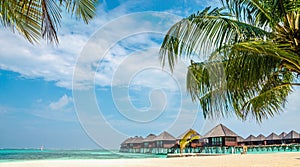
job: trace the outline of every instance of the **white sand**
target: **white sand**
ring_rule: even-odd
[[[300,153],[275,153],[273,154],[259,154],[237,155],[211,156],[194,157],[176,158],[168,158],[134,159],[121,159],[99,160],[43,160],[37,161],[15,162],[6,162],[0,163],[0,167],[70,167],[117,167],[121,166],[128,167],[148,167],[152,166],[169,167],[169,166],[176,167],[194,166],[213,167],[223,167],[227,166],[232,167],[263,167],[261,166],[270,167],[300,167]]]

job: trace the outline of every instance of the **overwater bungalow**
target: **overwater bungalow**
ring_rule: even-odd
[[[279,136],[280,140],[281,138],[282,144],[284,144],[284,137],[288,134],[284,132],[282,132]]]
[[[176,138],[167,132],[163,132],[157,136],[153,134],[149,134],[146,138],[136,136],[128,138],[121,143],[120,152],[141,153],[164,154],[168,153],[178,153],[182,151],[185,153],[217,153],[226,154],[241,153],[242,149],[241,145],[249,145],[248,151],[258,152],[263,151],[300,151],[300,134],[293,130],[287,134],[283,132],[279,135],[272,133],[266,137],[261,134],[256,137],[250,134],[245,140],[234,132],[225,126],[221,124],[219,124],[208,132],[202,137],[198,139],[193,140],[184,150],[180,150],[179,145],[180,140],[182,140],[184,136],[190,132],[195,132],[192,128],[180,135]],[[193,135],[200,135],[197,133]],[[192,134],[190,138],[194,137]],[[281,145],[286,144],[288,145]]]
[[[244,141],[245,145],[255,145],[256,143],[256,137],[252,135],[249,135]]]
[[[257,145],[266,145],[267,144],[266,141],[266,137],[264,135],[260,134],[255,138],[255,140]]]
[[[120,152],[129,152],[130,145],[130,141],[134,139],[131,137],[126,139],[121,143],[120,150]]]
[[[289,132],[284,138],[284,142],[287,144],[296,143],[300,143],[300,136],[298,132],[297,134],[297,132],[293,130]]]
[[[266,139],[267,138],[263,135],[261,134],[256,137],[252,135],[249,135],[244,141],[245,145],[265,145],[267,144]]]
[[[283,132],[278,136],[282,141],[284,138],[287,134],[288,133]]]
[[[140,153],[143,146],[143,137],[141,137],[135,136],[132,140],[128,141],[130,142],[129,146],[129,150],[131,150],[128,152],[136,153]]]
[[[157,137],[157,136],[153,134],[149,134],[143,141],[143,151],[141,152],[146,153],[152,153],[153,149],[156,147],[156,143],[153,139]]]
[[[159,154],[163,154],[167,153],[169,148],[170,148],[176,144],[176,138],[167,132],[165,131],[163,132],[159,135],[157,137],[153,138],[153,141],[155,141],[155,149],[153,149],[153,152],[155,152]]]
[[[237,139],[238,135],[234,132],[222,124],[220,124],[218,125],[212,129],[202,137],[208,139],[208,143],[207,146],[236,146],[237,144]]]
[[[237,141],[238,145],[240,145],[244,144],[245,139],[243,137],[239,136],[237,136]]]
[[[270,134],[270,135],[266,137],[266,139],[267,145],[271,145],[282,144],[282,140],[281,139],[277,134],[273,133]]]

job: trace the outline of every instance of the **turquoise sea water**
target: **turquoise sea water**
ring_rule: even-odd
[[[265,154],[276,153],[295,152],[300,152],[300,145],[298,144],[292,144],[294,145],[289,145],[265,146],[248,146],[247,154]],[[197,153],[199,152],[207,154],[240,154],[243,150],[243,148],[241,147],[206,147],[202,150],[187,148],[183,151],[186,153]],[[177,154],[179,151],[179,149],[177,149],[176,152]]]
[[[126,153],[120,153],[116,151],[98,150],[44,150],[42,151],[38,149],[0,149],[0,162],[15,161],[39,160],[56,160],[77,159],[115,159],[146,158],[162,158],[167,157],[164,155],[142,154]]]

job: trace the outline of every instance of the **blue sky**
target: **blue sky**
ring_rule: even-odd
[[[172,75],[168,69],[162,70],[157,55],[163,36],[171,25],[180,19],[207,6],[215,6],[217,1],[202,1],[198,0],[190,1],[177,0],[173,1],[155,1],[112,0],[102,2],[97,8],[97,16],[88,26],[65,15],[59,34],[60,43],[57,47],[43,43],[31,45],[21,37],[3,28],[0,29],[1,46],[0,55],[0,148],[38,148],[42,145],[46,148],[77,149],[106,148],[118,148],[121,141],[126,137],[136,135],[145,136],[151,133],[158,134],[165,130],[176,136],[189,128],[194,128],[202,134],[218,123],[222,123],[244,137],[250,134],[257,135],[261,133],[267,135],[273,132],[279,133],[283,131],[288,132],[293,129],[299,132],[298,120],[300,116],[298,111],[300,91],[298,87],[290,97],[284,113],[258,124],[253,120],[242,122],[233,116],[219,121],[213,121],[203,120],[203,116],[197,105],[192,103],[185,90],[186,60],[181,60]]]

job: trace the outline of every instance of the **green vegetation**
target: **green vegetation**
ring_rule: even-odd
[[[63,9],[70,14],[76,16],[76,18],[81,19],[87,24],[95,15],[95,7],[98,0],[0,0],[0,16],[1,24],[5,27],[10,29],[14,32],[16,31],[23,36],[30,42],[33,43],[38,42],[42,37],[48,42],[53,42],[58,43],[57,31],[60,25],[62,17],[62,9]]]
[[[205,118],[215,118],[226,117],[234,114],[243,120],[253,118],[260,122],[281,112],[286,104],[288,95],[292,92],[292,87],[296,85],[300,85],[298,77],[300,74],[300,49],[299,45],[300,41],[300,0],[222,0],[222,7],[214,9],[207,8],[180,21],[171,27],[164,39],[160,52],[163,65],[168,64],[173,71],[176,62],[179,57],[191,59],[191,63],[188,68],[187,81],[187,88],[193,100],[199,102],[202,108]]]

